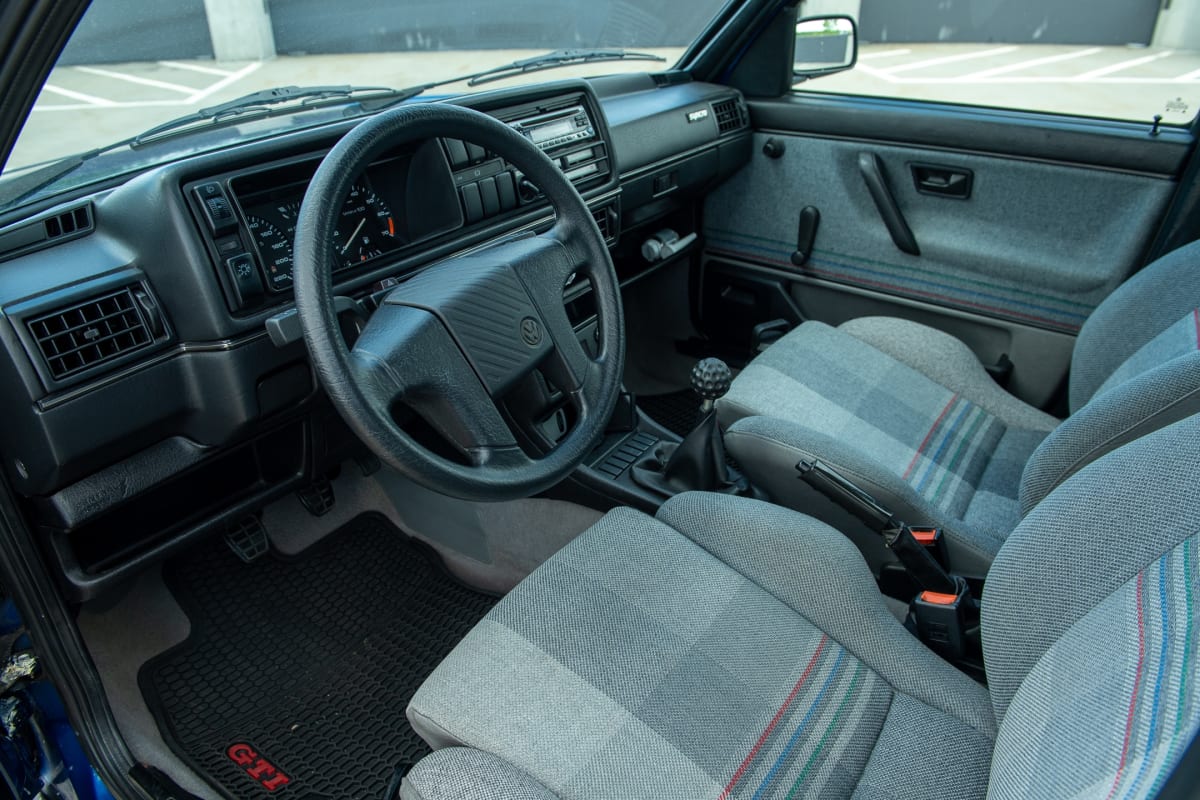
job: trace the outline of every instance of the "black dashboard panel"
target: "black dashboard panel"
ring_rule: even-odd
[[[291,310],[290,243],[299,201],[321,157],[354,124],[353,120],[255,141],[170,163],[86,196],[52,207],[0,229],[0,379],[12,387],[2,398],[4,468],[15,489],[30,500],[76,590],[83,593],[118,567],[154,556],[224,519],[195,495],[197,471],[211,470],[239,500],[224,510],[247,508],[296,484],[327,454],[320,431],[331,424],[299,341],[277,346],[267,335],[266,321]],[[689,206],[748,159],[750,138],[741,95],[725,87],[643,79],[564,81],[454,99],[513,124],[557,162],[583,196],[614,251],[622,280],[651,267],[636,258],[638,227]],[[510,165],[470,143],[448,140],[409,145],[384,154],[355,182],[330,249],[335,285],[347,308],[367,310],[373,295],[439,259],[505,237],[548,228],[553,218],[538,190]],[[76,349],[95,359],[58,373],[39,341],[63,333],[72,360]],[[129,350],[95,340],[126,335],[116,324],[145,327]],[[586,324],[586,286],[567,287],[569,305]],[[106,298],[116,291],[130,297],[117,309]],[[86,552],[90,566],[66,568]],[[733,106],[737,124],[719,123]],[[152,531],[136,520],[157,519]]]

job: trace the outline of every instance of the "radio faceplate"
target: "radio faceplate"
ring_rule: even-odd
[[[544,151],[596,137],[595,129],[584,106],[578,105],[568,108],[514,121],[512,127]]]

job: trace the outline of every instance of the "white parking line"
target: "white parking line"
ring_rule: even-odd
[[[145,78],[105,69],[83,66],[78,66],[73,68],[79,72],[100,76],[142,85],[174,91],[190,95],[195,92],[195,88],[153,79]]]
[[[1093,47],[1086,49],[1014,63],[1009,65],[988,69],[962,76],[964,80],[974,80],[992,77],[1047,64],[1055,63],[1087,56],[1101,52],[1103,48]]]
[[[47,92],[80,101],[88,106],[104,106],[106,107],[116,105],[113,101],[74,91],[46,83],[42,89]],[[75,108],[79,106],[71,106]]]
[[[188,103],[195,103],[236,82],[256,71],[262,66],[262,62],[250,62],[249,64],[233,73],[229,74],[223,79],[195,93],[188,99]]]
[[[911,49],[905,48],[870,53],[861,55],[858,60],[873,60],[894,57],[911,53]]]
[[[1166,50],[1151,55],[1120,62],[1076,76],[1072,80],[1079,81],[1087,81],[1102,77],[1130,68],[1155,61],[1174,54],[1174,50]]]
[[[1200,69],[1187,73],[1176,78],[1173,80],[1180,82],[1186,82],[1200,80]]]
[[[190,94],[187,98],[173,99],[116,101],[94,96],[48,84],[43,87],[47,92],[78,101],[77,103],[61,104],[38,104],[34,106],[34,112],[75,111],[99,106],[115,108],[138,108],[192,106],[215,93],[233,84],[262,67],[262,62],[252,62],[233,72],[222,72],[223,78],[202,89],[188,89]],[[106,70],[90,70],[96,72],[106,72]],[[91,69],[76,67],[72,69]]]
[[[234,73],[213,67],[183,62],[171,61],[158,61],[159,65],[175,69],[188,70],[200,73],[225,77]]]
[[[985,57],[1002,55],[1018,50],[1017,46],[1006,46],[980,51],[976,51],[948,56],[933,58],[905,64],[886,71],[893,75],[902,72]]]

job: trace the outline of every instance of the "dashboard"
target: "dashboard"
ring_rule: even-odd
[[[305,190],[324,154],[355,122],[350,120],[261,139],[169,163],[109,186],[36,209],[0,228],[0,377],[11,389],[0,396],[5,473],[41,529],[73,597],[88,598],[133,570],[295,488],[346,456],[350,437],[315,384],[292,304],[293,241]],[[655,267],[638,256],[640,241],[665,223],[686,228],[705,192],[747,163],[751,139],[744,99],[734,90],[672,76],[642,74],[501,90],[457,100],[510,124],[554,161],[582,195],[608,243],[621,281],[633,281]],[[344,324],[366,317],[381,292],[439,260],[508,237],[546,230],[554,218],[539,190],[512,165],[472,143],[449,139],[411,143],[383,153],[352,181],[327,251]],[[586,285],[567,285],[563,298],[585,348],[595,332]]]

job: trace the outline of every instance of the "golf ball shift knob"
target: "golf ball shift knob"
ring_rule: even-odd
[[[705,358],[697,363],[693,369],[690,376],[692,388],[704,401],[712,401],[723,397],[729,390],[732,380],[732,371],[722,360],[715,358]]]

